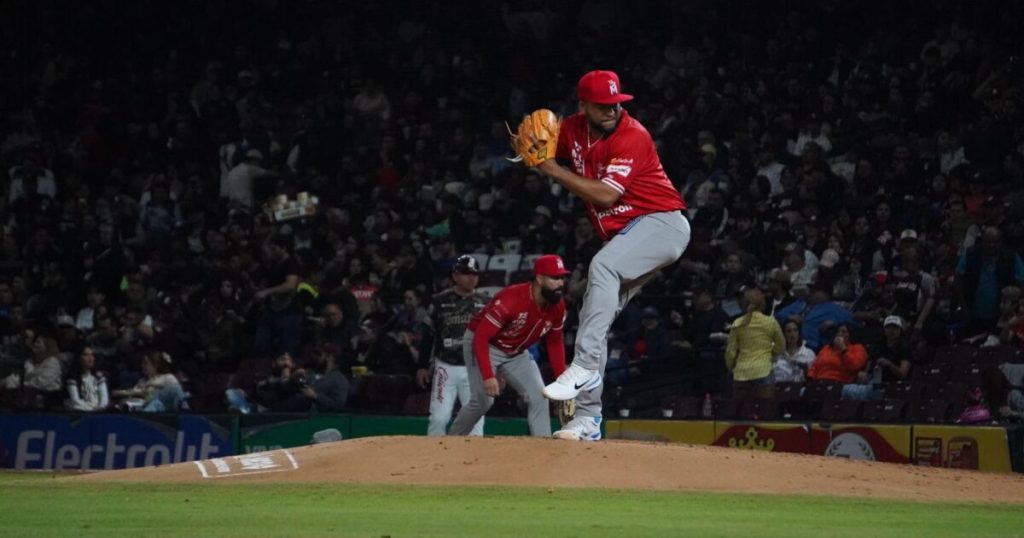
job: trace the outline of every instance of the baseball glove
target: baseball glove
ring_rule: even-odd
[[[514,134],[507,125],[511,139],[511,146],[517,157],[511,160],[516,162],[521,161],[530,167],[535,167],[540,164],[555,157],[561,121],[550,109],[538,109],[523,118]]]
[[[555,403],[557,416],[561,425],[564,426],[574,418],[575,411],[576,407],[575,400],[571,399],[570,400],[556,401]]]

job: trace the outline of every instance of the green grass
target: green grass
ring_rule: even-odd
[[[521,488],[477,488],[303,484],[155,484],[75,483],[38,473],[0,474],[0,536],[101,536],[105,538],[163,536],[325,536],[392,537],[425,536],[593,538],[631,536],[679,536],[806,537],[839,536],[864,537],[1024,536],[1024,506],[934,504],[825,497]]]

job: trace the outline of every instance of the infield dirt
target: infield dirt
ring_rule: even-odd
[[[431,437],[397,436],[361,438],[319,445],[156,467],[92,473],[66,478],[70,480],[172,482],[327,482],[373,484],[488,485],[764,493],[853,496],[928,501],[985,502],[1024,504],[1024,476],[860,461],[814,456],[665,443],[610,440],[593,443],[583,443],[523,437]]]

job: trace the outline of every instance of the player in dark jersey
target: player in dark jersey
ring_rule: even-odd
[[[432,297],[431,316],[435,330],[433,351],[417,371],[417,381],[422,386],[426,386],[432,376],[428,435],[436,436],[445,435],[448,424],[451,419],[456,399],[464,406],[470,399],[470,385],[463,355],[463,338],[471,318],[485,306],[487,298],[476,290],[479,280],[479,265],[476,259],[468,254],[457,258],[451,275],[454,285]],[[483,436],[484,419],[482,417],[472,428],[470,435]]]

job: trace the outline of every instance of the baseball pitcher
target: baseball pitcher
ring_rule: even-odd
[[[572,364],[555,382],[545,387],[544,395],[553,400],[576,399],[575,417],[554,436],[574,440],[597,440],[601,438],[601,398],[603,374],[607,359],[607,335],[609,327],[622,308],[658,270],[676,261],[683,253],[690,239],[690,226],[682,212],[687,206],[665,173],[651,137],[645,128],[621,107],[634,97],[622,92],[618,76],[612,71],[591,71],[580,78],[577,89],[580,110],[560,123],[549,110],[538,110],[525,118],[512,138],[513,148],[523,162],[550,177],[585,202],[588,215],[599,236],[606,242],[590,263]],[[559,165],[554,157],[565,159],[570,168]]]

